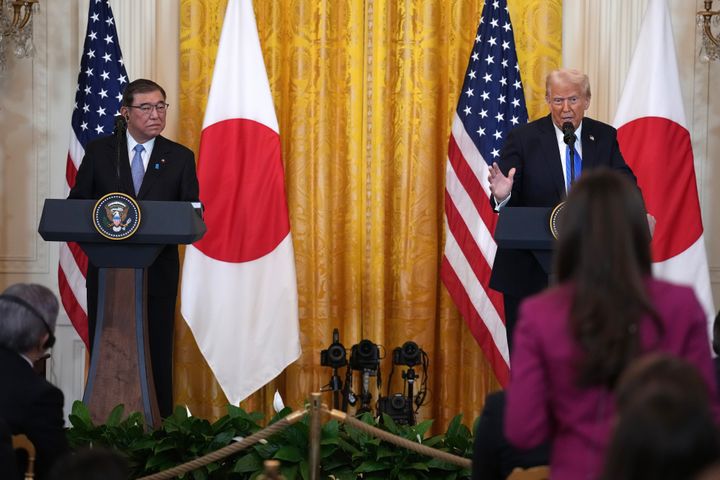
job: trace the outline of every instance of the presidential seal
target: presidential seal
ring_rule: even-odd
[[[141,214],[139,206],[133,198],[124,193],[114,192],[106,195],[97,201],[93,209],[93,223],[97,231],[106,238],[113,240],[123,240],[129,238],[136,232],[139,227],[141,218]]]
[[[549,220],[549,224],[550,230],[554,238],[558,240],[559,231],[562,220],[562,213],[565,206],[565,202],[561,202],[553,209],[550,215]]]

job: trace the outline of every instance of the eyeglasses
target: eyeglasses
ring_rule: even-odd
[[[569,105],[574,106],[580,102],[583,98],[576,96],[569,97],[554,97],[550,99],[551,103],[556,106],[561,106],[567,101]]]
[[[128,108],[134,108],[140,110],[145,116],[149,116],[154,108],[159,115],[165,114],[169,106],[170,105],[164,102],[160,102],[156,104],[142,104],[138,106],[130,105],[129,104]]]

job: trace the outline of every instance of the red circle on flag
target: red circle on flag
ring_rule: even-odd
[[[208,229],[205,236],[193,245],[208,256],[218,260],[237,263],[255,260],[272,252],[289,233],[289,223],[279,136],[276,132],[260,123],[245,119],[231,119],[216,123],[204,129],[201,138],[198,166],[198,177],[201,187],[200,198],[205,208],[204,219]]]
[[[624,158],[637,177],[649,213],[656,217],[657,222],[652,241],[653,261],[658,262],[666,260],[684,251],[697,241],[702,233],[702,223],[689,133],[685,128],[667,118],[655,117],[644,117],[629,122],[618,129],[618,140]]]

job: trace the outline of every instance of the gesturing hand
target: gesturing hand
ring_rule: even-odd
[[[498,166],[497,163],[493,162],[489,169],[488,182],[489,180],[489,186],[491,193],[497,201],[499,203],[505,200],[510,194],[513,183],[513,179],[516,171],[515,167],[510,169],[508,176],[504,175]]]

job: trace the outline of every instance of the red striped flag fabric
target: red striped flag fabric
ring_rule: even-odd
[[[125,69],[112,10],[107,0],[95,0],[89,4],[88,19],[72,116],[70,142],[66,166],[66,195],[74,185],[76,175],[84,154],[86,145],[96,138],[111,134],[114,126],[114,117],[118,115],[122,97],[122,91],[127,83],[127,74]],[[89,347],[87,305],[85,282],[88,259],[76,243],[60,244],[58,279],[61,301],[68,316],[84,343]]]
[[[493,238],[497,217],[490,204],[488,177],[489,165],[498,160],[504,140],[513,127],[527,122],[528,118],[515,47],[514,37],[506,0],[485,1],[452,125],[446,170],[445,208],[446,238],[441,270],[441,278],[455,304],[484,353],[501,385],[506,385],[509,378],[509,354],[505,327],[502,295],[488,286],[497,247]]]

